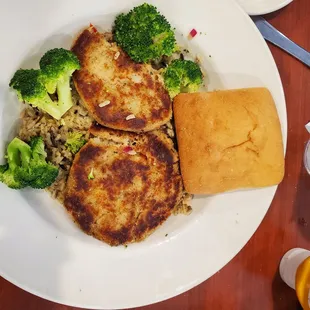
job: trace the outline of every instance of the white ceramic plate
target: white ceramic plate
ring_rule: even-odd
[[[284,7],[293,1],[294,0],[236,0],[249,15],[261,15],[270,13],[278,10]]]
[[[23,190],[17,191],[11,190],[0,184],[1,207],[0,212],[0,274],[11,282],[28,291],[50,300],[69,305],[91,308],[125,308],[153,303],[179,294],[197,285],[211,276],[231,260],[246,243],[260,224],[273,198],[276,188],[237,192],[211,197],[196,197],[193,206],[194,212],[189,216],[172,216],[166,223],[144,242],[124,247],[111,247],[84,234],[71,222],[63,208],[42,191]],[[256,86],[265,86],[270,89],[275,99],[282,124],[284,140],[286,142],[286,109],[282,86],[276,66],[267,46],[256,28],[249,18],[233,0],[176,0],[172,1],[158,0],[153,1],[177,29],[180,39],[189,44],[191,50],[199,55],[208,74],[209,89],[221,89]],[[13,133],[18,114],[19,106],[15,97],[8,89],[9,80],[17,68],[34,66],[45,51],[53,47],[69,47],[75,34],[90,22],[102,29],[110,28],[114,15],[135,5],[136,1],[71,0],[63,1],[11,0],[1,9],[0,28],[1,43],[0,56],[0,111],[1,127],[0,138],[2,151],[9,137]],[[186,36],[193,27],[203,33],[188,43]]]

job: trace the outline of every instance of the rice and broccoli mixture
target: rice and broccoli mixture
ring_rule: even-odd
[[[19,135],[20,139],[29,142],[31,137],[36,136],[41,136],[44,140],[47,153],[47,159],[56,166],[59,167],[59,174],[55,182],[47,189],[53,197],[63,202],[66,181],[75,155],[72,151],[72,146],[67,144],[67,140],[73,137],[77,134],[81,134],[86,141],[89,135],[88,130],[93,121],[87,110],[83,106],[80,102],[77,92],[73,88],[72,95],[73,107],[59,120],[57,120],[40,110],[27,105],[21,115],[21,125],[19,131]]]
[[[58,121],[46,113],[27,105],[21,114],[21,125],[19,131],[19,138],[28,143],[33,136],[41,136],[44,141],[47,153],[47,160],[59,168],[59,174],[56,180],[51,186],[46,189],[52,197],[63,203],[66,183],[75,154],[72,150],[72,146],[67,143],[68,138],[75,135],[76,133],[81,134],[86,143],[89,137],[88,130],[94,120],[83,105],[78,94],[72,84],[72,91],[73,107]],[[192,210],[190,206],[191,195],[184,192],[182,202],[174,209],[174,214],[188,214]],[[172,139],[175,137],[174,128],[170,122],[162,127]]]

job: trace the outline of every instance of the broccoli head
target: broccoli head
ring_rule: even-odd
[[[10,82],[9,86],[13,88],[16,92],[19,99],[20,100],[28,103],[35,107],[39,108],[52,116],[58,120],[63,114],[60,109],[57,102],[53,102],[42,83],[42,75],[40,70],[28,69],[19,69],[14,75]]]
[[[9,187],[13,189],[20,189],[25,187],[25,182],[18,177],[18,171],[25,168],[29,164],[31,157],[31,150],[30,146],[26,143],[15,137],[9,144],[7,148],[7,154],[6,156],[8,163],[0,166],[0,181],[4,183]]]
[[[87,142],[82,133],[78,132],[71,132],[73,133],[69,133],[67,140],[65,144],[68,149],[74,154],[76,154],[86,142]]]
[[[62,48],[56,48],[51,50],[50,50],[43,55],[40,61],[40,68],[42,72],[43,82],[47,90],[51,94],[57,92],[58,100],[58,104],[62,110],[66,112],[73,106],[72,99],[70,83],[70,79],[74,71],[80,69],[80,64],[77,56],[70,51]]]
[[[42,58],[40,62],[41,70],[27,69],[19,69],[14,75],[9,84],[16,92],[19,99],[28,103],[35,107],[39,108],[58,120],[72,107],[73,103],[72,103],[70,83],[70,77],[75,70],[80,68],[79,62],[76,56],[70,51],[62,49],[54,49],[47,52]],[[49,95],[50,94],[55,93],[56,90],[58,99],[58,100],[53,101]]]
[[[54,48],[54,49],[47,51],[42,57],[39,64],[44,78],[44,83],[47,90],[50,94],[55,93],[56,89],[64,87],[63,83],[70,88],[70,78],[74,71],[80,69],[80,64],[77,56],[70,51],[62,48]],[[58,97],[62,95],[62,93],[58,93]]]
[[[25,187],[24,183],[19,181],[20,180],[16,180],[14,172],[13,173],[12,169],[9,169],[9,165],[1,165],[0,168],[0,181],[5,184],[10,188],[15,189],[20,189]]]
[[[114,38],[118,45],[136,62],[146,62],[157,59],[164,55],[169,56],[176,50],[176,42],[174,33],[169,23],[164,16],[159,13],[156,7],[146,3],[132,9],[129,13],[120,15],[116,17],[114,28]]]
[[[44,143],[42,137],[33,137],[31,140],[29,145],[18,138],[14,138],[9,144],[7,148],[7,154],[6,156],[8,163],[4,165],[0,166],[0,181],[4,183],[9,187],[15,189],[20,189],[27,186],[34,188],[44,188],[50,186],[55,180],[58,175],[58,168],[49,163],[46,162],[46,153],[44,149]]]
[[[38,136],[31,139],[29,144],[31,148],[32,154],[32,159],[30,162],[28,170],[24,170],[22,179],[26,180],[29,186],[33,188],[38,188],[36,189],[44,188],[50,186],[54,182],[58,175],[58,168],[51,164],[46,162],[47,153],[45,151],[45,146],[42,137]]]
[[[169,93],[171,98],[173,98],[178,94],[182,92],[193,92],[197,91],[200,87],[203,81],[203,75],[200,68],[198,64],[192,61],[188,60],[182,60],[179,59],[172,61],[164,73],[164,79],[165,85]]]

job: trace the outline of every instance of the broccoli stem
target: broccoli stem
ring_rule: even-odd
[[[18,167],[21,166],[25,167],[29,164],[31,157],[31,149],[29,145],[21,140],[17,138],[14,138],[9,144],[7,150],[8,163],[11,170],[13,170]]]
[[[46,90],[47,90],[49,94],[54,94],[56,90],[56,84],[53,80],[53,82],[47,83],[45,84]]]
[[[44,149],[44,143],[41,137],[32,137],[29,145],[16,137],[8,144],[6,158],[8,159],[8,163],[4,165],[0,165],[0,182],[4,183],[9,187],[15,189],[20,189],[29,186],[36,189],[45,188],[51,185],[55,180],[58,175],[58,168],[46,161],[46,153]]]
[[[71,93],[70,80],[70,75],[67,75],[57,83],[57,87],[58,101],[59,107],[63,114],[67,111],[73,106]]]
[[[40,98],[40,100],[35,100],[30,103],[30,104],[41,109],[50,115],[54,118],[58,120],[61,118],[64,113],[63,113],[61,108],[60,110],[61,105],[59,102],[55,101],[52,100],[48,94],[47,92],[44,98]]]

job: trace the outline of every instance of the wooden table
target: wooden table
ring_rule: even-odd
[[[310,177],[304,169],[302,160],[305,143],[310,137],[303,126],[310,120],[310,69],[277,48],[270,46],[280,72],[286,96],[288,117],[288,145],[286,157],[286,176],[279,188],[272,204],[263,222],[255,234],[239,254],[219,272],[211,278],[192,290],[170,300],[146,307],[140,308],[151,310],[163,309],[194,310],[198,309],[215,310],[225,309],[236,310],[293,310],[299,308],[294,292],[281,281],[278,272],[278,264],[283,254],[289,249],[296,246],[310,248]],[[310,0],[295,0],[291,5],[276,13],[272,14],[266,17],[274,26],[303,47],[310,51]],[[16,287],[0,277],[0,310],[53,310],[78,309],[52,303],[32,295]]]

